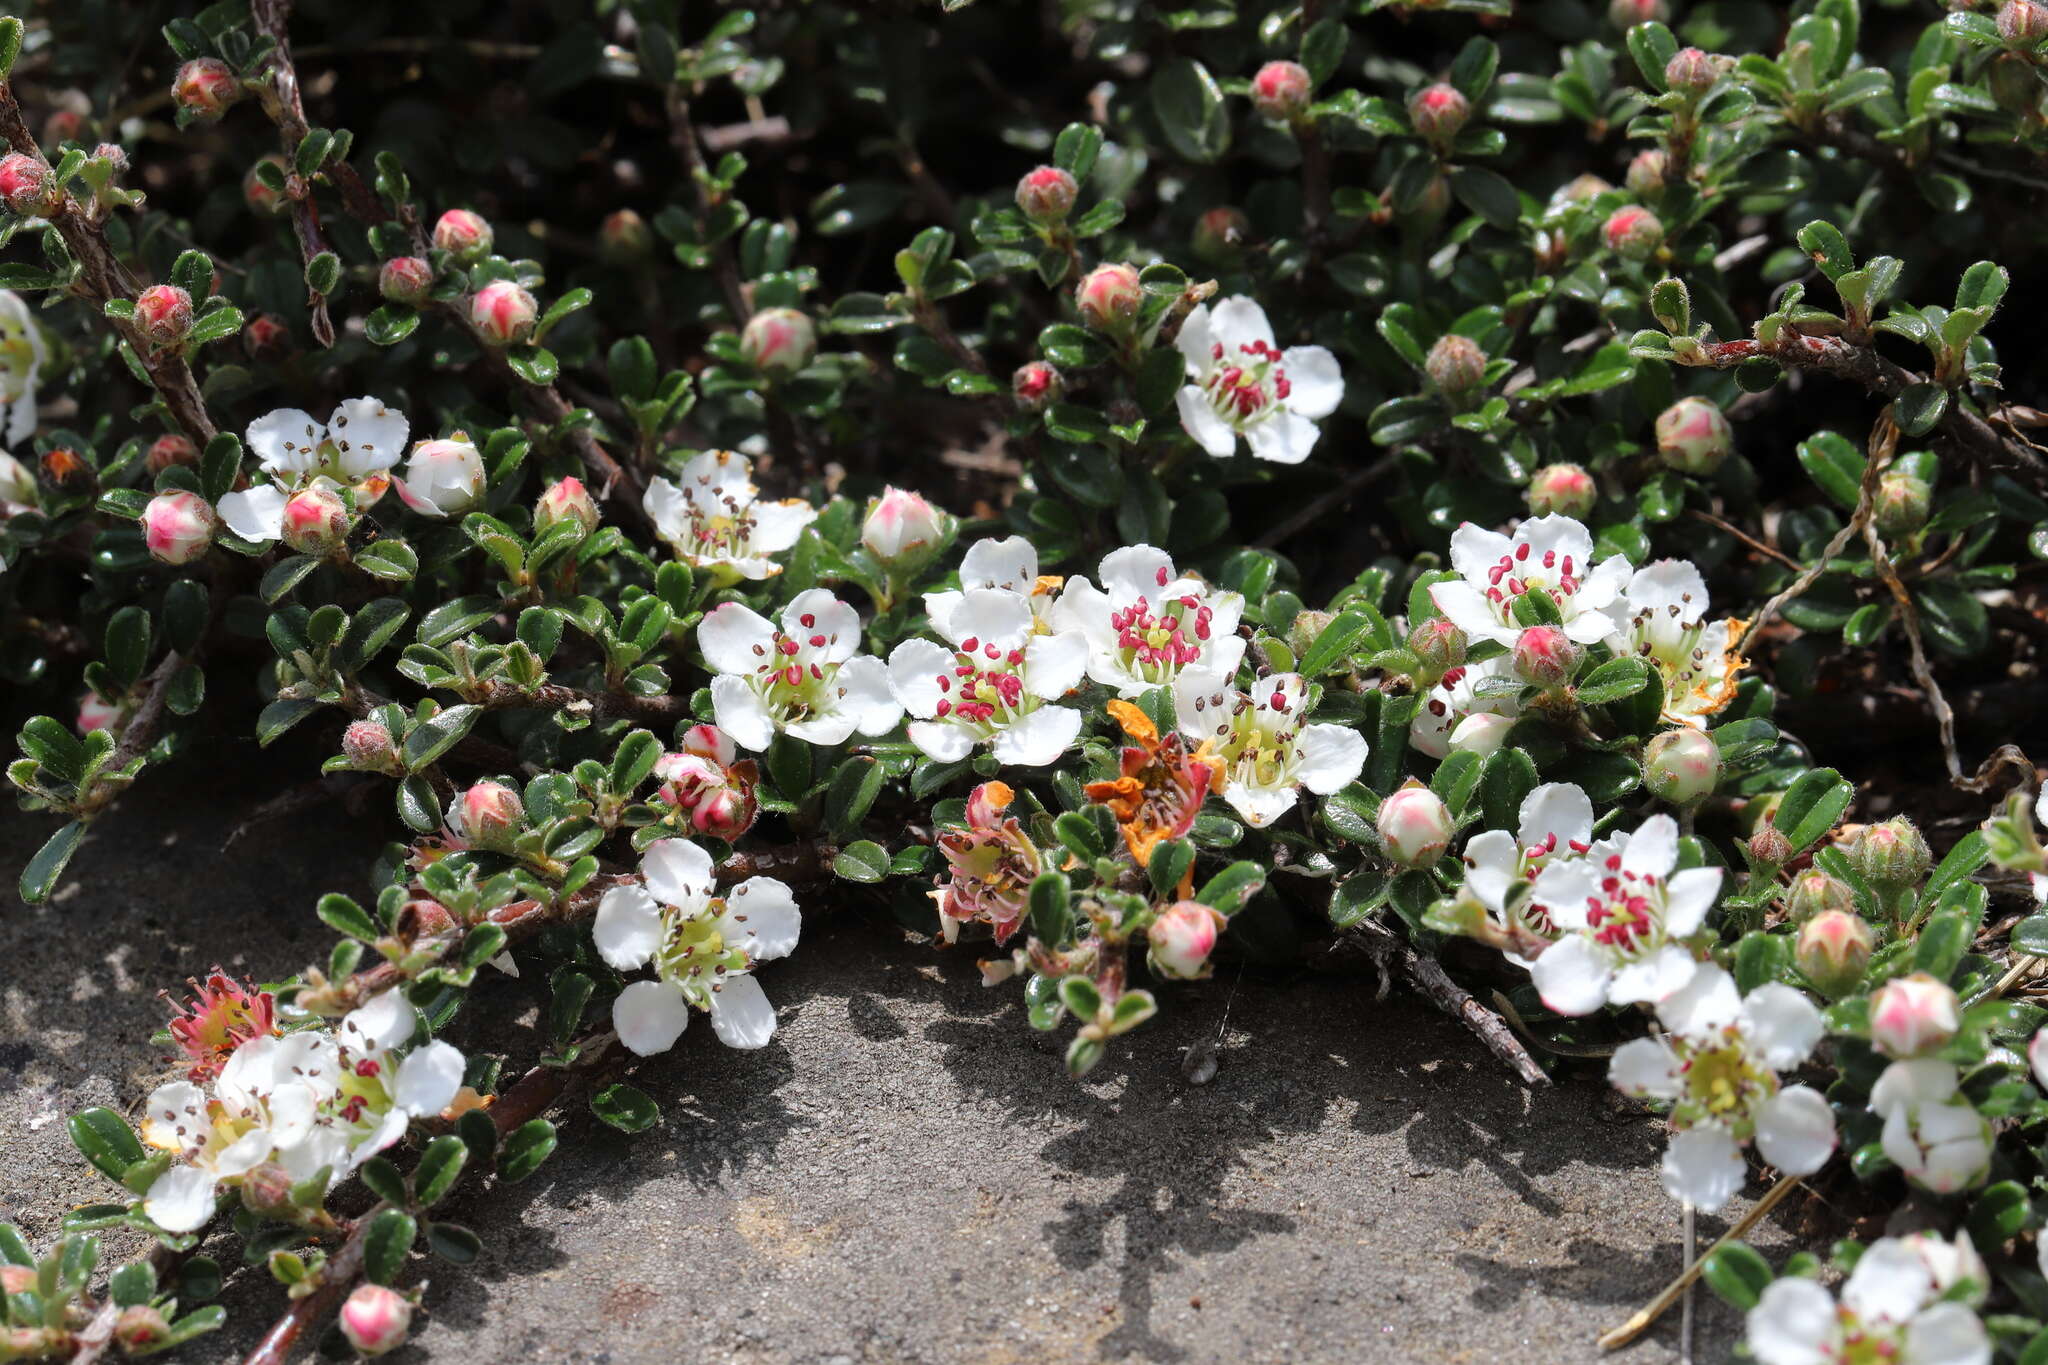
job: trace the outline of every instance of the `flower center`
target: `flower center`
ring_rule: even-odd
[[[955,665],[950,671],[937,674],[935,680],[942,694],[935,708],[936,716],[992,731],[1028,710],[1021,674],[1025,653],[1021,647],[1005,651],[996,644],[970,636],[963,640],[954,655]]]
[[[744,972],[749,965],[744,951],[727,945],[717,925],[726,903],[714,897],[704,909],[687,915],[676,907],[662,907],[665,936],[655,956],[656,971],[663,978],[683,987],[695,999],[706,989],[705,978],[715,979],[729,972]]]
[[[1202,385],[1216,414],[1238,430],[1265,418],[1291,395],[1291,385],[1281,364],[1281,352],[1269,342],[1257,340],[1239,345],[1233,357],[1221,342],[1212,344],[1212,368]]]
[[[758,660],[752,681],[768,711],[782,722],[806,719],[830,710],[833,701],[845,691],[831,687],[838,670],[837,662],[820,662],[817,655],[836,642],[836,636],[818,631],[816,615],[807,612],[799,618],[797,634],[775,631],[770,644],[752,647]]]
[[[1212,634],[1213,610],[1192,593],[1162,603],[1156,613],[1144,595],[1110,616],[1110,628],[1116,632],[1123,664],[1145,682],[1168,682],[1182,667],[1196,662]]]
[[[1611,855],[1606,861],[1607,876],[1601,881],[1601,894],[1588,897],[1588,921],[1596,941],[1624,955],[1634,955],[1654,946],[1661,917],[1661,894],[1656,876],[1623,871],[1620,855]]]
[[[1684,1091],[1674,1109],[1674,1117],[1686,1125],[1710,1122],[1729,1128],[1740,1141],[1753,1131],[1752,1114],[1778,1090],[1777,1076],[1758,1066],[1736,1027],[1722,1028],[1718,1037],[1701,1043],[1680,1039],[1673,1044],[1681,1060],[1681,1074]]]
[[[1489,585],[1485,596],[1505,618],[1511,614],[1514,599],[1532,591],[1547,593],[1562,610],[1581,585],[1574,558],[1570,553],[1560,556],[1554,548],[1536,556],[1528,543],[1517,545],[1486,571]]]
[[[1841,1347],[1831,1358],[1838,1365],[1897,1365],[1903,1350],[1901,1327],[1882,1322],[1865,1324],[1856,1313],[1844,1304],[1836,1308],[1841,1334]]]

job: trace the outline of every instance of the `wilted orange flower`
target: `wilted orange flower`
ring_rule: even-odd
[[[274,996],[233,980],[216,967],[204,983],[187,980],[195,995],[168,1022],[172,1038],[192,1063],[187,1074],[193,1082],[202,1082],[217,1074],[238,1048],[256,1038],[276,1033]]]
[[[1148,865],[1153,850],[1165,840],[1181,837],[1190,830],[1208,794],[1220,787],[1223,771],[1220,761],[1189,753],[1178,732],[1161,737],[1149,717],[1138,706],[1119,698],[1106,703],[1109,711],[1133,743],[1122,750],[1119,777],[1086,785],[1085,792],[1090,800],[1107,806],[1117,819],[1127,847],[1140,867]]]

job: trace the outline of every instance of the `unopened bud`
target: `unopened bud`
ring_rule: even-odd
[[[397,776],[404,772],[401,757],[390,731],[383,725],[373,721],[355,721],[344,729],[341,745],[343,754],[353,768]]]
[[[1625,206],[1610,215],[1603,227],[1604,240],[1610,249],[1631,260],[1645,260],[1663,244],[1664,229],[1660,219],[1647,209],[1635,206]]]
[[[1674,805],[1687,805],[1711,793],[1718,783],[1721,767],[1720,746],[1705,732],[1686,725],[1660,733],[1652,739],[1645,751],[1644,770],[1646,787],[1659,798]]]
[[[1389,794],[1381,804],[1377,818],[1377,828],[1387,855],[1399,865],[1413,869],[1429,867],[1439,860],[1446,851],[1455,832],[1455,825],[1444,802],[1429,788],[1416,783],[1401,788]]]
[[[1582,173],[1555,191],[1552,197],[1554,202],[1562,204],[1580,203],[1594,198],[1613,189],[1612,185],[1600,177],[1589,173]]]
[[[257,314],[245,323],[242,336],[245,353],[253,360],[276,360],[289,353],[293,344],[290,328],[274,314]]]
[[[1251,98],[1257,111],[1266,118],[1278,121],[1290,121],[1301,115],[1308,107],[1313,83],[1310,74],[1305,67],[1293,61],[1277,60],[1263,65],[1253,78]]]
[[[1669,19],[1669,9],[1666,0],[1610,0],[1608,11],[1609,22],[1615,27],[1625,31],[1637,25],[1652,22],[1663,22]]]
[[[1015,203],[1028,221],[1040,226],[1050,226],[1064,221],[1074,206],[1078,193],[1078,185],[1071,173],[1054,166],[1042,165],[1021,176],[1015,190]]]
[[[159,561],[174,566],[189,563],[207,553],[218,523],[214,509],[201,497],[188,491],[176,490],[158,495],[149,502],[141,518],[148,552]]]
[[[1664,187],[1669,164],[1668,154],[1661,149],[1652,148],[1641,151],[1631,161],[1625,174],[1625,185],[1630,192],[1640,197],[1650,197],[1661,193]]]
[[[638,265],[652,257],[653,234],[645,220],[631,208],[622,208],[607,216],[601,225],[599,235],[600,250],[605,260],[616,266]]]
[[[174,285],[158,284],[143,290],[135,300],[133,316],[135,326],[152,345],[161,348],[172,348],[183,342],[191,332],[193,321],[193,300],[187,291]]]
[[[0,159],[0,198],[13,213],[25,217],[47,215],[58,203],[60,195],[49,168],[40,158],[20,153],[10,153]]]
[[[418,305],[425,302],[435,281],[435,272],[427,260],[414,256],[399,256],[385,261],[379,270],[378,283],[380,294],[385,300],[410,305]]]
[[[1052,365],[1042,361],[1031,361],[1019,367],[1013,375],[1012,389],[1015,400],[1027,409],[1038,410],[1059,399],[1064,390],[1062,376]]]
[[[734,843],[750,829],[756,817],[757,807],[751,784],[729,786],[708,795],[696,804],[691,813],[691,822],[697,833]]]
[[[1923,1055],[1940,1050],[1954,1038],[1960,1026],[1960,1004],[1954,990],[1925,972],[1886,981],[1871,997],[1869,1015],[1872,1045],[1881,1053],[1896,1060]]]
[[[486,284],[471,297],[469,311],[473,326],[488,344],[506,346],[523,342],[531,335],[538,317],[538,303],[529,291],[511,280],[495,280]]]
[[[542,531],[559,522],[569,520],[580,522],[587,532],[595,530],[600,520],[599,510],[581,480],[571,475],[558,481],[545,490],[537,502],[534,511],[534,524],[536,531]]]
[[[1674,54],[1667,64],[1664,75],[1667,86],[1673,90],[1697,97],[1711,90],[1719,78],[1719,70],[1715,59],[1698,47],[1686,47]]]
[[[1732,430],[1725,416],[1717,405],[1704,398],[1686,397],[1666,408],[1655,421],[1655,434],[1660,457],[1667,466],[1685,473],[1703,475],[1713,472],[1732,451]]]
[[[1228,206],[1219,206],[1205,211],[1197,220],[1192,239],[1192,248],[1197,257],[1207,263],[1218,265],[1233,264],[1241,258],[1251,235],[1251,222],[1242,210]]]
[[[524,819],[523,805],[517,792],[506,786],[492,781],[480,781],[457,795],[449,807],[447,818],[451,831],[469,847],[502,852],[510,849]]]
[[[1916,534],[1930,519],[1933,490],[1925,479],[1907,471],[1891,470],[1881,475],[1873,503],[1873,516],[1878,529],[1886,538],[1901,538]]]
[[[285,504],[281,537],[287,546],[301,554],[323,556],[331,554],[346,541],[350,526],[349,509],[336,491],[322,484],[317,483],[292,494]]]
[[[891,486],[870,503],[862,527],[862,545],[884,566],[906,566],[912,561],[925,562],[935,553],[949,533],[950,516],[918,494]]]
[[[1532,477],[1527,492],[1527,503],[1532,514],[1538,516],[1558,514],[1582,521],[1591,513],[1598,499],[1598,488],[1592,476],[1582,466],[1563,463],[1542,467]]]
[[[1288,627],[1285,642],[1288,649],[1296,660],[1304,658],[1315,640],[1334,618],[1333,613],[1318,611],[1304,610],[1297,613]]]
[[[2007,0],[1996,15],[1996,23],[2000,37],[2007,46],[2017,51],[2026,51],[2038,47],[2044,38],[2048,38],[2048,7],[2035,0]]]
[[[1771,821],[1760,825],[1751,835],[1747,843],[1748,858],[1760,868],[1774,869],[1780,867],[1791,858],[1794,851],[1787,836]]]
[[[1485,381],[1487,358],[1483,350],[1468,338],[1455,334],[1446,334],[1435,342],[1425,358],[1425,371],[1440,393],[1455,406],[1462,406]]]
[[[740,348],[743,357],[756,368],[773,375],[793,375],[808,366],[816,353],[816,329],[808,315],[795,309],[774,308],[762,310],[749,319],[741,333]]]
[[[231,69],[217,58],[202,57],[186,62],[176,73],[172,90],[174,101],[189,117],[204,120],[217,119],[242,96],[242,87]]]
[[[97,693],[88,691],[81,697],[75,723],[76,728],[82,735],[112,726],[122,714],[123,707],[102,700]]]
[[[1457,88],[1446,83],[1437,83],[1424,88],[1410,99],[1407,110],[1410,122],[1416,133],[1442,154],[1449,151],[1471,114],[1470,102]]]
[[[115,1320],[113,1332],[115,1340],[126,1354],[138,1355],[146,1354],[169,1339],[170,1331],[169,1323],[158,1309],[148,1304],[133,1304],[121,1310]]]
[[[394,485],[406,507],[422,515],[439,518],[465,512],[475,505],[485,493],[487,477],[481,456],[467,435],[459,432],[451,437],[420,442],[414,447],[402,477]]]
[[[1191,900],[1183,900],[1162,911],[1146,930],[1150,947],[1148,961],[1154,971],[1162,975],[1179,979],[1195,979],[1208,974],[1210,957],[1227,920],[1212,908]]]
[[[1512,649],[1511,661],[1517,676],[1529,684],[1548,690],[1556,690],[1571,680],[1584,656],[1584,647],[1571,639],[1562,629],[1554,625],[1540,624],[1522,629]]]
[[[494,243],[494,233],[489,223],[478,214],[464,209],[452,209],[443,213],[434,226],[432,237],[434,246],[451,254],[459,264],[472,265],[489,255]]]
[[[1845,850],[1852,868],[1888,901],[1904,891],[1917,888],[1928,872],[1932,859],[1926,840],[1912,823],[1902,816],[1881,823],[1864,826],[1849,842]]]
[[[87,114],[76,109],[64,108],[52,112],[45,121],[41,141],[45,146],[52,146],[80,139],[84,135]]]
[[[1800,971],[1829,998],[1839,998],[1854,991],[1860,984],[1876,947],[1872,928],[1851,910],[1827,910],[1802,924],[1796,942],[1795,959]]]
[[[197,446],[187,437],[177,433],[170,433],[160,437],[150,445],[145,457],[145,465],[152,477],[173,466],[197,467],[200,456]]]
[[[91,154],[91,160],[106,163],[115,173],[126,172],[129,168],[129,158],[123,147],[112,142],[103,142],[96,145]]]
[[[1843,881],[1818,868],[1811,868],[1794,877],[1783,898],[1786,915],[1793,923],[1802,924],[1830,912],[1851,912],[1856,908],[1853,890]]]
[[[1144,294],[1137,269],[1125,262],[1100,265],[1085,276],[1076,288],[1076,305],[1084,320],[1095,329],[1112,333],[1126,330],[1137,315]]]
[[[295,1182],[290,1172],[275,1161],[266,1161],[247,1171],[240,1180],[240,1194],[243,1205],[252,1212],[259,1214],[275,1214],[295,1211],[291,1193]]]
[[[1445,617],[1433,617],[1415,626],[1409,633],[1406,643],[1409,650],[1420,661],[1424,674],[1431,680],[1437,679],[1464,663],[1468,655],[1469,639],[1463,630]]]
[[[289,175],[288,163],[278,153],[269,153],[259,159],[244,176],[242,186],[245,203],[254,211],[270,215],[282,214],[289,207],[289,196],[267,184],[258,171],[264,164],[274,165]]]
[[[341,1328],[350,1345],[360,1354],[373,1357],[388,1353],[404,1343],[408,1334],[414,1309],[410,1300],[390,1287],[374,1283],[365,1283],[358,1286],[343,1304],[339,1314]]]

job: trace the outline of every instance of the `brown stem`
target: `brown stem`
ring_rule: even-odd
[[[262,102],[277,125],[287,166],[294,165],[299,147],[310,131],[304,112],[300,87],[291,53],[288,30],[290,0],[250,0],[256,27],[275,43],[270,60],[271,87]],[[309,185],[291,199],[291,216],[304,267],[310,267],[315,258],[328,250],[321,234],[318,210]],[[313,291],[309,283],[307,305],[313,334],[323,347],[331,347],[336,339],[325,296]]]
[[[691,716],[689,697],[677,695],[634,697],[612,692],[593,692],[557,684],[544,684],[530,692],[505,683],[493,682],[474,700],[491,709],[538,709],[587,711],[595,718],[625,717],[638,722],[659,724]]]

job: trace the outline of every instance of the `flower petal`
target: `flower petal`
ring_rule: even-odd
[[[311,471],[317,463],[317,449],[324,436],[324,428],[308,413],[299,409],[288,408],[275,410],[253,421],[245,430],[245,443],[250,451],[257,456],[263,468],[278,472],[303,473]]]
[[[1283,353],[1282,364],[1291,387],[1288,405],[1305,418],[1320,419],[1335,411],[1344,396],[1344,385],[1341,369],[1334,355],[1323,346],[1290,347]]]
[[[648,890],[658,902],[692,913],[702,909],[711,895],[715,884],[713,864],[707,851],[687,839],[669,838],[650,843],[642,855],[641,871]]]
[[[726,1046],[739,1049],[756,1049],[764,1046],[772,1039],[776,1026],[775,1013],[759,983],[750,975],[726,975],[713,989],[710,998],[711,1021],[718,1037]]]
[[[1646,820],[1630,835],[1622,856],[1622,871],[1640,878],[1647,876],[1662,880],[1670,875],[1678,860],[1678,826],[1669,815],[1658,814]]]
[[[326,433],[338,451],[342,470],[352,481],[391,467],[404,455],[410,425],[403,413],[387,407],[381,400],[368,396],[342,401],[330,416]]]
[[[1080,728],[1082,717],[1079,711],[1064,707],[1046,706],[1033,711],[999,731],[994,737],[993,753],[1000,762],[1021,766],[1043,766],[1057,760],[1072,743]]]
[[[1531,969],[1532,979],[1546,1008],[1558,1014],[1577,1016],[1591,1013],[1604,1005],[1613,975],[1607,960],[1581,935],[1569,935],[1551,946],[1538,957]]]
[[[416,1011],[400,990],[386,990],[346,1016],[338,1031],[342,1046],[356,1053],[376,1053],[401,1045],[411,1037],[416,1026]]]
[[[1579,786],[1569,783],[1546,783],[1535,787],[1523,801],[1519,809],[1518,840],[1525,847],[1542,843],[1553,835],[1560,846],[1590,842],[1593,824],[1593,808],[1589,797]]]
[[[1667,933],[1675,937],[1689,937],[1703,925],[1708,912],[1719,898],[1723,877],[1722,868],[1701,867],[1682,870],[1672,875],[1666,885],[1664,920]]]
[[[1057,700],[1080,685],[1087,668],[1090,652],[1087,637],[1079,631],[1070,630],[1055,633],[1034,635],[1027,646],[1023,675],[1026,693],[1045,700]]]
[[[657,904],[645,888],[635,885],[611,887],[602,897],[593,924],[593,941],[601,957],[614,968],[622,971],[633,970],[645,964],[659,947],[664,934]]]
[[[980,539],[967,549],[960,567],[960,581],[963,589],[982,587],[1002,588],[1022,593],[1029,593],[1037,582],[1039,561],[1035,547],[1023,536]]]
[[[1937,1303],[1918,1315],[1907,1326],[1903,1359],[1917,1365],[1989,1365],[1993,1358],[1992,1348],[1985,1328],[1976,1314],[1961,1302]]]
[[[1212,410],[1201,388],[1191,385],[1181,388],[1176,395],[1176,405],[1184,430],[1206,453],[1218,458],[1228,458],[1235,452],[1237,441],[1235,431]]]
[[[613,1024],[624,1047],[640,1056],[649,1056],[668,1051],[687,1026],[690,1010],[680,988],[666,981],[640,980],[625,987],[616,998],[613,1007]]]
[[[715,722],[742,747],[754,751],[766,750],[773,738],[775,729],[771,715],[762,699],[743,678],[727,673],[722,673],[712,678],[711,687]]]
[[[801,928],[801,916],[790,887],[775,878],[756,876],[735,887],[726,897],[726,910],[719,920],[719,932],[728,944],[743,949],[751,962],[785,957],[797,947]]]
[[[214,1214],[216,1182],[209,1172],[194,1166],[174,1165],[162,1172],[151,1185],[143,1202],[143,1211],[157,1226],[167,1232],[182,1233],[195,1231],[204,1225]]]
[[[853,727],[868,736],[879,736],[892,730],[902,718],[903,709],[892,690],[887,666],[879,658],[863,655],[848,660],[841,665],[834,681],[837,692],[837,710],[851,717]],[[798,733],[797,727],[791,726],[791,733]]]
[[[1808,1086],[1787,1087],[1763,1105],[1758,1115],[1756,1135],[1757,1147],[1764,1158],[1790,1176],[1804,1176],[1821,1169],[1838,1145],[1833,1114],[1823,1095]]]
[[[393,1089],[393,1100],[400,1109],[415,1117],[437,1116],[453,1102],[462,1085],[466,1067],[464,1055],[449,1043],[437,1039],[424,1045],[408,1055],[400,1065]]]
[[[1667,944],[1645,958],[1622,967],[1616,973],[1608,1000],[1615,1004],[1645,1003],[1657,1005],[1681,990],[1692,981],[1700,966],[1688,951],[1675,945]]]
[[[1290,465],[1307,460],[1319,436],[1319,429],[1313,421],[1297,412],[1281,410],[1246,431],[1246,440],[1255,458],[1271,462]]]
[[[228,492],[221,497],[217,510],[230,531],[241,539],[257,543],[273,542],[281,538],[288,495],[275,484],[256,484],[246,490]]]
[[[931,759],[943,763],[955,762],[966,757],[974,748],[976,739],[965,727],[950,721],[913,720],[907,727],[908,739]]]
[[[890,684],[897,702],[913,717],[929,718],[935,715],[938,703],[949,697],[955,657],[952,652],[929,640],[914,638],[903,641],[890,653],[887,665]]]
[[[1715,1212],[1740,1191],[1747,1177],[1747,1166],[1732,1135],[1717,1127],[1702,1127],[1675,1134],[1660,1165],[1661,1184],[1672,1198],[1689,1202],[1702,1212]]]
[[[1910,1245],[1898,1239],[1886,1238],[1874,1243],[1864,1253],[1841,1290],[1842,1303],[1863,1319],[1899,1323],[1909,1320],[1936,1294],[1931,1269]]]
[[[1303,727],[1296,742],[1299,761],[1295,776],[1301,784],[1317,795],[1330,795],[1358,779],[1368,754],[1365,737],[1350,727],[1317,722]]]
[[[748,514],[753,524],[746,543],[758,555],[772,555],[788,549],[796,543],[805,527],[812,523],[819,514],[816,508],[800,499],[758,501],[751,504]]]
[[[749,678],[766,662],[774,642],[775,626],[769,621],[740,602],[726,602],[707,613],[699,624],[697,634],[698,644],[711,668],[719,673]]]
[[[858,612],[827,589],[813,588],[797,594],[783,610],[781,617],[783,631],[793,640],[801,641],[816,653],[806,656],[821,663],[839,663],[851,658],[858,648],[861,637],[861,625]],[[810,641],[820,636],[826,641],[823,645],[810,645]]]
[[[1610,1062],[1609,1081],[1616,1089],[1627,1095],[1638,1097],[1674,1098],[1681,1092],[1678,1080],[1682,1063],[1670,1046],[1660,1038],[1644,1037],[1631,1040],[1617,1049]]]
[[[1769,983],[1751,992],[1744,1000],[1744,1013],[1747,1019],[1746,1033],[1772,1070],[1789,1070],[1805,1061],[1824,1034],[1824,1023],[1818,1008],[1800,991],[1781,983]]]
[[[1835,1360],[1841,1334],[1834,1296],[1813,1280],[1793,1275],[1770,1282],[1746,1318],[1747,1344],[1760,1365],[1826,1365]]]
[[[1270,346],[1275,339],[1271,325],[1263,308],[1255,299],[1241,294],[1220,300],[1211,310],[1209,323],[1217,339],[1224,344],[1226,353],[1234,353],[1241,347],[1253,342],[1262,342]]]
[[[1164,551],[1150,545],[1140,544],[1113,550],[1101,560],[1098,568],[1103,590],[1114,607],[1123,608],[1144,597],[1157,606],[1162,593],[1176,578],[1171,557]]]

